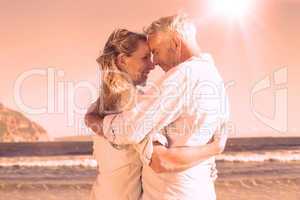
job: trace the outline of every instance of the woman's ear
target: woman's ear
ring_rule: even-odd
[[[124,71],[125,67],[127,64],[127,56],[125,54],[121,53],[117,56],[116,63],[116,64],[119,69],[119,70]]]

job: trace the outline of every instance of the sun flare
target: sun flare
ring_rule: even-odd
[[[211,4],[213,11],[216,15],[220,15],[224,17],[226,17],[238,19],[248,14],[250,9],[253,2],[253,0],[211,0],[212,4]]]

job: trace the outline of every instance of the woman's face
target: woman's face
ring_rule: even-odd
[[[122,68],[122,71],[128,74],[128,75],[131,79],[134,85],[143,85],[145,84],[149,74],[152,69],[153,71],[154,67],[153,63],[151,60],[151,54],[150,49],[146,41],[139,41],[137,47],[136,51],[131,54],[130,56],[126,56],[124,59],[124,64]]]

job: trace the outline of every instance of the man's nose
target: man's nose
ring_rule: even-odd
[[[158,65],[158,59],[156,55],[153,55],[152,60],[154,66],[157,65]]]

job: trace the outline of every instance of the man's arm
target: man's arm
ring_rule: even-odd
[[[206,160],[209,158],[218,154],[218,152],[212,144],[207,144],[200,147],[181,147],[167,148],[161,145],[155,145],[151,161],[150,166],[154,171],[158,173],[171,172],[178,172],[183,171],[196,165],[202,161]]]
[[[152,132],[157,132],[177,119],[184,113],[186,109],[192,108],[190,104],[193,102],[193,108],[197,108],[197,117],[200,117],[213,110],[218,112],[220,104],[219,99],[223,99],[223,95],[217,99],[207,98],[205,94],[211,94],[211,89],[202,84],[207,82],[218,85],[223,83],[214,67],[211,63],[204,60],[195,64],[190,64],[194,66],[189,66],[190,62],[176,67],[170,70],[156,86],[159,86],[159,92],[155,94],[147,92],[143,95],[149,98],[138,102],[134,109],[128,110],[116,115],[110,115],[104,118],[103,125],[103,133],[108,140],[118,145],[127,144],[138,144],[148,135]],[[208,116],[205,123],[215,123],[220,116],[216,114]]]
[[[143,98],[143,100],[138,102],[134,108],[130,110],[128,110],[116,115],[110,115],[105,117],[103,123],[103,130],[104,134],[108,140],[116,144],[122,145],[123,144],[138,144],[151,132],[157,132],[178,118],[183,112],[184,107],[186,103],[186,99],[189,92],[189,88],[192,81],[188,78],[186,73],[175,68],[175,69],[167,74],[156,86],[160,86],[160,90],[156,93],[152,91],[149,91],[142,95],[137,95],[137,98]]]
[[[201,162],[206,160],[213,156],[220,154],[224,151],[228,136],[228,132],[224,131],[225,127],[223,125],[220,130],[215,132],[212,143],[207,144],[202,146],[194,147],[178,147],[168,148],[164,146],[160,145],[154,145],[153,153],[152,156],[150,166],[154,171],[158,173],[169,172],[177,172],[185,170],[194,166]]]

